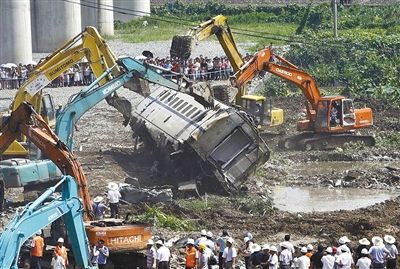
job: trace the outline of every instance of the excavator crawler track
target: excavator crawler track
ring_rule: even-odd
[[[351,133],[339,134],[330,134],[328,133],[322,134],[304,133],[299,135],[298,135],[284,139],[285,140],[280,141],[279,146],[284,149],[289,150],[302,150],[306,151],[315,150],[327,150],[342,146],[346,143],[355,142],[361,142],[368,146],[375,146],[375,141],[374,137],[370,136],[366,136],[356,135]]]

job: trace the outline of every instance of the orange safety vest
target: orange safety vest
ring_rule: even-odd
[[[30,252],[31,256],[37,257],[41,257],[43,256],[44,240],[41,236],[35,236],[33,240],[33,247]]]
[[[191,249],[187,248],[186,251],[186,267],[192,268],[196,267],[196,255],[197,251],[193,246]]]
[[[66,247],[62,246],[61,247],[57,246],[56,247],[54,250],[55,254],[58,256],[64,257],[63,258],[64,260],[66,265],[68,265],[68,260],[67,251]]]

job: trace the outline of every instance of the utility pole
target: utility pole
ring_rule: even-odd
[[[333,25],[334,29],[333,30],[335,39],[336,38],[338,37],[337,26],[338,13],[337,6],[337,0],[332,0],[333,16]]]

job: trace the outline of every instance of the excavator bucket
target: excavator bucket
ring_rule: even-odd
[[[177,57],[177,58],[186,60],[190,57],[192,48],[194,44],[194,39],[193,37],[189,35],[179,36],[178,35],[173,37],[171,46],[170,50],[170,54],[171,58],[173,58]]]

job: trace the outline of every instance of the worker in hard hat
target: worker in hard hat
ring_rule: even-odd
[[[54,252],[57,256],[61,256],[64,260],[65,261],[65,265],[68,265],[68,261],[67,250],[65,246],[64,245],[64,240],[61,236],[57,241],[57,246],[55,247]]]
[[[195,247],[194,246],[194,240],[190,238],[187,241],[186,247],[185,262],[185,269],[192,269],[196,268],[197,261],[198,257],[198,253]]]
[[[146,259],[146,263],[147,269],[152,269],[156,268],[156,250],[154,246],[154,241],[151,239],[150,238],[147,242]]]
[[[206,250],[207,247],[205,243],[201,242],[199,245],[199,250],[197,262],[197,269],[208,269],[208,266],[209,256]]]

